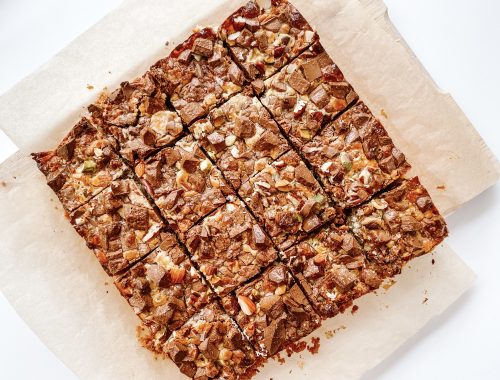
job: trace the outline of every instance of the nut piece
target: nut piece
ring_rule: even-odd
[[[249,316],[254,314],[256,310],[256,306],[253,301],[249,298],[245,296],[241,295],[240,295],[236,298],[238,298],[238,305],[239,303],[241,309],[244,314]]]
[[[141,161],[136,165],[135,170],[136,175],[140,178],[144,175],[145,171],[145,166],[144,162]]]
[[[173,267],[170,271],[170,275],[171,281],[173,284],[178,284],[183,282],[185,275],[186,272],[184,268],[178,267],[174,268]]]

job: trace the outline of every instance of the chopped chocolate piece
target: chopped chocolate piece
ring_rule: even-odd
[[[122,162],[114,151],[116,144],[113,139],[106,136],[93,126],[86,118],[82,118],[54,151],[31,154],[33,158],[37,163],[39,168],[46,177],[49,185],[59,198],[66,211],[70,212],[89,201],[94,196],[98,194],[111,184],[113,180],[123,177],[127,171],[126,165]]]
[[[255,348],[267,356],[271,356],[288,345],[307,335],[319,326],[320,318],[313,310],[307,299],[283,264],[274,264],[257,279],[238,289],[234,293],[222,298],[223,305],[228,313],[233,316],[240,327],[253,344]]]
[[[241,71],[231,59],[221,40],[217,38],[216,31],[210,28],[204,28],[191,36],[174,50],[169,56],[157,62],[150,70],[151,74],[160,85],[162,89],[170,98],[172,104],[181,117],[184,123],[189,124],[195,120],[206,115],[212,109],[242,90],[245,80]],[[193,54],[196,59],[189,59]]]
[[[250,1],[225,20],[219,30],[220,37],[226,42],[235,58],[245,69],[247,76],[252,79],[259,77],[268,78],[298,55],[313,42],[317,39],[317,35],[294,6],[286,1],[269,1],[268,4],[263,4],[259,1]]]
[[[85,240],[88,247],[92,249],[107,273],[113,275],[117,274],[152,251],[160,242],[160,233],[165,227],[161,220],[135,183],[130,179],[116,180],[116,182],[124,182],[109,187],[87,203],[74,211],[70,216],[71,222],[77,231]],[[122,190],[117,194],[112,191],[118,188]],[[124,192],[125,185],[129,191]]]
[[[142,261],[134,265],[124,274],[115,280],[115,284],[123,296],[127,299],[134,310],[143,321],[156,323],[161,332],[145,346],[159,353],[163,352],[161,346],[169,337],[173,331],[181,327],[189,318],[208,304],[215,298],[199,272],[192,266],[189,260],[177,243],[175,236],[165,232],[162,236],[162,242],[160,246]],[[178,348],[175,357],[181,361],[188,353]]]
[[[285,139],[281,134],[277,125],[272,119],[270,115],[257,99],[248,92],[237,95],[221,106],[210,113],[209,118],[200,120],[193,124],[190,129],[195,137],[212,157],[230,183],[237,189],[253,175],[268,163],[277,158],[290,148]]]
[[[266,107],[273,115],[281,126],[285,130],[296,147],[300,148],[314,137],[323,126],[330,121],[340,112],[347,108],[350,103],[357,99],[357,95],[352,88],[345,80],[343,74],[327,54],[319,42],[315,42],[312,46],[274,76],[265,81],[266,90],[261,100]]]
[[[199,224],[191,228],[187,233],[186,244],[194,261],[219,295],[226,294],[247,280],[259,273],[260,270],[276,259],[277,255],[266,235],[262,232],[254,219],[241,202],[235,200],[222,206],[212,214],[207,217]]]
[[[399,156],[397,162],[392,153],[397,150],[382,125],[371,113],[367,106],[360,102],[335,121],[323,129],[320,134],[302,148],[302,152],[324,184],[326,192],[331,196],[334,201],[344,207],[351,207],[363,203],[375,193],[383,189],[405,174],[410,168],[403,155]],[[389,156],[392,161],[391,171],[387,171],[387,166],[382,164]]]
[[[290,151],[272,163],[267,165],[240,188],[239,193],[265,228],[275,243],[283,250],[305,237],[306,233],[331,220],[337,221],[342,218],[342,212],[329,205],[326,195],[305,165],[294,151]],[[305,205],[309,203],[314,200],[314,206],[309,207],[308,214],[304,219],[302,212]]]
[[[361,247],[350,233],[347,226],[337,227],[330,226],[322,229],[313,236],[282,253],[284,261],[300,281],[314,307],[323,318],[332,317],[345,310],[352,305],[352,301],[379,287],[384,278],[399,273],[400,268],[373,264],[367,261]]]
[[[181,120],[175,112],[167,107],[166,95],[151,75],[147,73],[131,82],[123,82],[120,88],[112,94],[103,93],[96,102],[89,107],[92,117],[92,122],[101,127],[108,133],[115,137],[118,143],[121,156],[132,164],[152,153],[157,149],[169,144],[182,134],[183,128]]]
[[[402,182],[398,187],[374,197],[371,201],[355,209],[349,219],[349,224],[354,234],[362,244],[370,260],[383,264],[396,264],[401,266],[407,261],[429,252],[447,236],[447,229],[445,221],[431,200],[424,211],[418,206],[418,199],[430,197],[426,190],[420,183],[416,176],[410,180]]]
[[[177,142],[173,148],[166,148],[143,163],[145,168],[144,173],[141,177],[141,181],[172,228],[179,233],[181,238],[187,230],[202,218],[226,202],[226,195],[233,193],[225,182],[221,174],[211,163],[190,135]]]
[[[231,380],[246,378],[246,373],[252,365],[256,363],[257,357],[255,352],[249,343],[240,333],[234,323],[214,302],[196,314],[178,330],[174,332],[167,342],[163,347],[165,351],[184,374],[195,379],[226,379]]]

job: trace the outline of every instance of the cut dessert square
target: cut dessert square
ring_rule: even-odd
[[[184,123],[189,124],[196,119],[206,115],[210,110],[236,93],[240,92],[245,82],[244,75],[235,62],[231,60],[226,49],[216,35],[216,31],[210,28],[205,28],[196,32],[180,45],[166,58],[159,61],[151,68],[151,72],[169,96],[172,104],[181,117]]]
[[[120,88],[109,94],[103,93],[95,103],[88,107],[92,115],[92,122],[102,128],[115,137],[119,144],[119,150],[122,157],[132,163],[147,156],[159,148],[168,145],[182,134],[183,126],[178,114],[167,106],[166,95],[151,75],[147,73],[131,82],[122,82]]]
[[[294,144],[299,148],[312,139],[324,124],[332,120],[334,116],[343,110],[358,97],[349,83],[345,80],[344,75],[324,50],[320,43],[316,42],[296,59],[274,76],[265,81],[265,91],[261,99],[263,103],[273,115]]]
[[[337,227],[331,226],[322,229],[313,236],[282,253],[284,260],[299,280],[314,307],[323,318],[332,317],[343,311],[351,305],[353,300],[379,287],[383,279],[398,273],[400,268],[374,264],[368,262],[359,244],[346,226]]]
[[[66,210],[70,212],[82,205],[109,186],[112,181],[123,176],[127,169],[126,165],[121,161],[115,152],[116,142],[111,138],[106,136],[83,117],[73,128],[55,150],[47,152],[33,153],[32,155],[42,173],[46,176],[48,184],[57,195]]]
[[[286,139],[282,136],[276,123],[257,98],[246,92],[235,96],[218,108],[211,111],[208,118],[197,121],[190,128],[194,136],[201,144],[216,163],[228,181],[237,189],[253,175],[267,164],[271,162],[290,149]]]
[[[113,275],[117,274],[150,252],[160,244],[160,235],[165,226],[133,180],[129,179],[120,179],[112,182],[110,186],[84,205],[74,211],[70,216],[71,222],[77,231],[85,240],[89,248],[93,250],[99,261],[107,273]]]
[[[138,163],[134,169],[149,194],[159,208],[171,227],[177,232],[181,238],[188,229],[202,218],[226,202],[226,195],[233,193],[224,180],[220,172],[202,151],[191,135],[179,140],[173,147],[167,147],[146,161]]]
[[[282,156],[277,160],[267,165],[258,173],[241,186],[239,194],[264,226],[276,245],[281,249],[285,249],[302,239],[309,232],[332,220],[339,222],[343,215],[341,211],[331,206],[326,195],[315,178],[298,155],[293,150]]]
[[[213,293],[203,279],[201,275],[192,265],[189,259],[178,244],[174,235],[170,233],[161,234],[162,242],[159,247],[144,259],[133,266],[124,274],[115,280],[115,285],[133,308],[135,312],[145,323],[157,325],[156,342],[165,342],[174,330],[178,329],[193,315],[213,300]],[[160,345],[148,348],[161,353]]]
[[[249,343],[242,335],[233,321],[217,304],[213,303],[196,314],[182,327],[173,333],[165,346],[167,353],[183,374],[194,379],[223,379],[234,380],[247,378],[246,374],[257,361],[257,355]]]
[[[210,215],[204,218],[202,222],[194,226],[187,232],[186,244],[193,260],[219,295],[226,294],[259,273],[261,269],[267,266],[277,258],[277,254],[272,245],[270,240],[245,207],[240,200],[234,199],[230,202],[225,204]]]
[[[248,284],[236,290],[235,294],[231,294],[223,299],[223,305],[227,312],[234,317],[237,323],[252,343],[256,349],[267,356],[271,356],[287,346],[312,332],[320,325],[320,318],[314,311],[300,288],[295,282],[284,264],[278,263],[269,268],[260,277]]]
[[[381,263],[403,263],[418,256],[429,252],[447,236],[447,229],[445,220],[439,213],[428,193],[419,181],[418,176],[403,182],[391,190],[375,197],[367,203],[354,209],[348,221],[350,228],[361,243],[369,259],[374,262]]]
[[[410,167],[401,151],[396,148],[381,123],[373,115],[365,104],[360,102],[324,129],[309,143],[302,148],[302,152],[324,184],[326,192],[331,196],[333,200],[343,207],[350,207],[359,205],[406,173]]]
[[[261,77],[268,78],[295,57],[317,39],[317,35],[308,23],[295,7],[286,0],[257,0],[250,1],[225,20],[220,28],[219,34],[229,47],[233,56],[245,70],[248,77],[254,79]]]

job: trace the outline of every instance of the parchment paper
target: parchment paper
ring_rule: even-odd
[[[182,377],[171,362],[156,360],[136,343],[134,331],[138,320],[101,269],[97,261],[64,217],[59,203],[27,154],[32,151],[51,149],[63,137],[97,93],[86,88],[89,83],[97,89],[116,86],[119,82],[141,73],[185,38],[196,24],[216,24],[243,3],[238,0],[201,2],[194,0],[129,0],[81,36],[44,66],[0,98],[0,126],[22,150],[0,166],[0,249],[2,264],[0,268],[0,288],[20,315],[50,349],[82,379],[176,379]],[[478,194],[496,181],[499,175],[499,165],[477,133],[451,98],[438,90],[387,19],[383,5],[379,0],[295,0],[294,4],[317,29],[326,48],[372,111],[388,115],[383,121],[396,143],[405,153],[443,212],[450,212]],[[411,263],[388,291],[383,290],[359,300],[360,309],[355,315],[347,314],[328,320],[316,334],[322,338],[319,355],[301,354],[288,359],[286,365],[269,362],[258,377],[263,379],[302,378],[307,374],[322,379],[354,379],[381,361],[412,335],[457,299],[471,284],[475,275],[447,246],[440,246],[433,255],[437,264],[431,265],[431,256],[422,257]],[[171,46],[160,48],[168,40]],[[445,184],[445,191],[435,188]]]

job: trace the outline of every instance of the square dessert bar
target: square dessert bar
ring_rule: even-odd
[[[314,311],[300,288],[294,281],[284,264],[276,264],[267,270],[262,276],[250,283],[236,290],[235,294],[231,294],[223,299],[223,305],[227,312],[234,317],[237,323],[252,343],[256,349],[267,356],[271,356],[285,347],[310,333],[320,325],[320,318]]]
[[[135,312],[145,323],[157,325],[156,338],[155,342],[159,343],[154,347],[147,347],[154,351],[161,352],[161,343],[165,343],[173,331],[179,328],[194,314],[212,301],[214,297],[212,292],[199,273],[192,265],[189,259],[178,244],[174,235],[170,233],[161,234],[162,242],[159,247],[144,259],[133,266],[124,274],[115,280],[115,285],[133,308]]]
[[[170,98],[172,104],[181,117],[184,123],[189,124],[196,119],[206,115],[210,110],[241,90],[245,82],[244,75],[235,62],[231,60],[226,49],[216,35],[216,31],[210,28],[205,28],[190,36],[184,43],[180,45],[167,57],[156,63],[151,69],[152,75],[156,78]]]
[[[345,80],[344,75],[324,50],[320,43],[316,42],[296,59],[274,76],[265,81],[265,91],[261,99],[263,103],[270,111],[295,145],[299,148],[312,139],[324,124],[331,121],[333,117],[343,110],[358,97],[349,83]]]
[[[381,123],[373,115],[365,104],[360,102],[332,123],[322,130],[320,134],[302,148],[302,152],[324,184],[325,189],[332,199],[343,207],[351,207],[361,204],[373,195],[404,175],[410,167],[401,151],[396,148]]]
[[[109,94],[103,93],[95,103],[88,107],[89,111],[92,115],[92,122],[101,127],[118,141],[120,155],[132,164],[137,160],[143,158],[178,138],[183,133],[183,126],[178,114],[167,106],[166,95],[151,75],[147,73],[131,82],[122,82],[120,88]]]
[[[445,221],[433,203],[427,191],[420,183],[417,176],[407,181],[404,181],[396,187],[375,197],[367,203],[354,209],[348,221],[351,230],[361,243],[369,259],[373,262],[385,264],[402,263],[429,252],[446,237],[448,232]]]
[[[149,253],[160,244],[160,235],[165,226],[133,180],[129,179],[120,179],[112,182],[110,186],[84,205],[77,209],[70,215],[70,219],[77,232],[84,238],[89,248],[93,250],[100,263],[108,274],[115,275],[122,271],[135,262]]]
[[[282,136],[276,123],[257,98],[248,93],[242,93],[235,96],[218,108],[211,111],[208,118],[197,121],[190,128],[193,134],[220,168],[226,178],[236,190],[253,175],[267,164],[271,162],[290,149],[286,139]]]
[[[277,254],[272,245],[270,240],[245,207],[240,200],[234,199],[219,208],[215,212],[203,219],[201,223],[191,228],[187,233],[186,244],[193,260],[219,295],[226,294],[259,273],[261,269],[267,266],[277,258]]]
[[[217,304],[213,303],[196,314],[183,326],[172,334],[165,346],[167,353],[183,374],[194,379],[224,379],[233,380],[249,378],[246,374],[257,361],[257,355],[249,343],[242,335],[233,321]]]
[[[293,150],[282,156],[277,160],[267,165],[258,173],[241,186],[239,194],[264,226],[276,245],[281,249],[285,249],[302,239],[309,232],[329,221],[341,219],[343,215],[341,211],[331,206],[326,195],[315,178],[298,155]]]
[[[202,218],[226,202],[226,195],[233,193],[224,180],[220,172],[202,151],[191,135],[179,140],[173,147],[167,147],[149,159],[136,165],[135,172],[169,224],[181,237],[188,229]]]
[[[225,20],[220,28],[219,34],[229,47],[233,56],[245,70],[248,77],[252,79],[261,77],[268,78],[295,57],[317,39],[317,35],[305,19],[293,5],[283,0],[250,1]]]
[[[354,237],[348,230],[347,226],[336,227],[331,226],[322,229],[313,236],[282,253],[283,259],[299,280],[314,307],[323,318],[332,317],[343,311],[351,305],[353,300],[379,287],[383,279],[400,271],[392,271],[388,266],[372,264],[368,262],[359,244]]]
[[[115,152],[116,142],[91,125],[87,119],[82,118],[54,151],[34,153],[32,155],[42,173],[46,176],[48,184],[56,194],[62,203],[66,211],[70,212],[82,205],[109,186],[112,181],[123,176],[128,168],[119,158]]]

